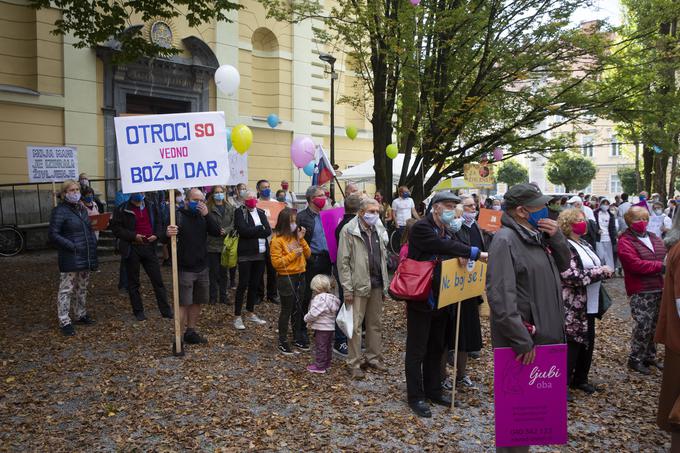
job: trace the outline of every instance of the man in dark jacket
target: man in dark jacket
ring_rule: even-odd
[[[140,265],[144,267],[153,287],[160,313],[165,318],[173,318],[172,310],[168,304],[167,295],[163,282],[158,258],[155,251],[155,243],[158,239],[162,230],[162,221],[156,206],[153,202],[145,200],[145,193],[132,193],[129,200],[115,209],[110,225],[113,233],[119,240],[119,244],[121,256],[125,261],[128,283],[128,291],[133,312],[137,320],[142,321],[146,319],[140,292]]]
[[[491,314],[490,321],[493,348],[511,347],[521,362],[526,365],[533,363],[535,356],[535,345],[565,343],[565,317],[562,296],[560,273],[569,268],[570,254],[566,240],[555,221],[548,218],[546,204],[551,197],[543,195],[537,187],[527,184],[512,186],[504,196],[506,211],[501,220],[502,227],[495,235],[490,247],[486,287]],[[527,447],[497,448],[497,451],[528,451],[528,446]],[[525,323],[535,327],[535,333],[531,334]]]
[[[319,213],[325,206],[328,200],[323,189],[318,186],[310,186],[306,192],[306,196],[308,207],[301,211],[297,215],[297,225],[306,229],[305,240],[310,246],[312,254],[307,262],[306,277],[306,284],[302,310],[305,314],[308,309],[311,298],[311,291],[310,284],[313,277],[319,274],[331,275],[332,271],[332,265],[324,232]],[[303,336],[308,344],[308,336],[305,328],[303,326]]]
[[[209,276],[207,242],[208,234],[219,237],[221,233],[220,226],[214,218],[208,215],[208,210],[203,193],[198,189],[194,188],[189,191],[186,205],[177,211],[176,225],[169,225],[161,238],[166,243],[169,237],[177,236],[177,254],[179,273],[179,299],[182,327],[185,331],[183,338],[185,342],[190,344],[207,343],[207,340],[196,331],[196,327],[201,311],[201,305],[208,302],[209,296]]]
[[[441,276],[441,263],[434,268],[431,293],[428,301],[407,301],[407,338],[405,360],[408,402],[415,414],[422,417],[432,417],[426,398],[439,405],[450,406],[451,398],[443,392],[441,384],[441,361],[446,348],[446,328],[449,317],[448,307],[437,309]],[[460,198],[450,192],[439,192],[432,198],[431,212],[413,225],[409,238],[409,258],[418,261],[444,260],[456,257],[466,259],[486,259],[488,254],[480,252],[478,248],[466,245],[455,238],[455,233],[451,228],[454,223],[456,205],[460,202]]]

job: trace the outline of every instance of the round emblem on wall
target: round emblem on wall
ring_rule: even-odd
[[[151,42],[161,47],[168,48],[173,47],[173,33],[171,27],[166,23],[162,21],[158,21],[151,24],[150,31],[150,38]]]

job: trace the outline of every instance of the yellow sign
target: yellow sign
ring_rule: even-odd
[[[438,305],[439,308],[465,300],[482,295],[485,291],[486,273],[487,264],[479,261],[469,261],[467,266],[461,265],[456,257],[442,262],[441,271],[441,282]]]
[[[464,181],[476,187],[492,187],[495,181],[494,177],[493,166],[487,163],[483,164],[476,163],[464,164]]]

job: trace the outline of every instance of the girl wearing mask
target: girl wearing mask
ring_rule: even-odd
[[[74,308],[75,322],[79,324],[92,324],[96,322],[87,314],[86,305],[87,288],[91,271],[96,270],[98,266],[96,237],[90,223],[87,211],[81,203],[80,184],[73,180],[66,180],[61,187],[61,203],[53,209],[49,226],[48,235],[51,242],[58,247],[58,263],[60,274],[60,284],[58,294],[58,315],[59,323],[62,333],[68,337],[76,334],[68,313],[73,302]]]
[[[228,286],[228,277],[227,268],[221,266],[221,256],[224,245],[224,237],[234,237],[234,215],[235,209],[230,204],[226,202],[226,189],[222,186],[214,186],[208,198],[207,206],[210,214],[215,220],[220,227],[220,237],[216,237],[208,235],[208,244],[207,242],[210,285],[209,284],[210,303],[215,304],[219,299],[219,303],[226,304],[228,300],[227,290]]]
[[[567,237],[570,251],[570,267],[561,273],[563,302],[565,307],[565,324],[567,340],[567,381],[571,388],[579,389],[589,394],[599,390],[587,381],[593,355],[595,336],[595,320],[599,307],[599,296],[601,281],[612,276],[613,269],[603,264],[598,256],[588,243],[581,238],[587,230],[585,215],[578,209],[569,209],[561,213],[558,219],[558,223],[563,233]],[[571,401],[571,394],[567,397]]]
[[[244,205],[245,197],[247,193],[247,189],[246,184],[242,183],[236,184],[235,192],[233,197],[229,198],[229,203],[235,208],[239,208]]]
[[[94,191],[91,187],[87,186],[81,186],[81,202],[87,211],[88,217],[91,216],[99,215],[100,211],[95,201]],[[99,237],[99,230],[94,232],[97,241]]]
[[[615,256],[614,251],[616,247],[618,226],[618,222],[616,214],[611,212],[612,208],[609,200],[603,197],[599,203],[599,207],[594,213],[597,228],[596,243],[596,249],[598,256],[602,263],[612,269],[616,268]]]
[[[276,192],[275,197],[276,201],[286,203],[286,193],[285,191],[280,189]],[[289,208],[292,206],[288,206]]]
[[[656,201],[651,204],[650,219],[647,227],[647,231],[653,233],[657,236],[663,238],[667,232],[672,228],[672,219],[665,214],[663,210],[663,203]]]
[[[271,262],[277,274],[277,287],[280,298],[280,311],[278,323],[279,339],[278,349],[282,354],[287,355],[293,354],[288,338],[288,325],[292,324],[296,344],[302,344],[306,339],[302,337],[303,317],[302,302],[304,297],[305,285],[306,260],[311,257],[311,250],[305,239],[306,228],[297,226],[296,212],[289,208],[285,208],[279,214],[270,248]]]

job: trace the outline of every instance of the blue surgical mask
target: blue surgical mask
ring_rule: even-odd
[[[536,212],[530,213],[528,220],[528,221],[534,228],[538,228],[538,221],[542,219],[544,219],[548,217],[548,211],[547,207],[544,207],[544,208]]]
[[[194,212],[197,211],[198,203],[198,201],[194,201],[192,200],[187,203],[189,210]]]
[[[139,202],[143,201],[145,197],[144,194],[140,193],[136,193],[131,196],[131,200],[135,202]]]
[[[450,225],[453,220],[455,219],[455,211],[451,210],[443,210],[440,216],[441,221],[447,225]]]
[[[217,201],[224,201],[225,198],[225,194],[222,192],[218,193],[214,193],[213,198]]]
[[[261,190],[261,196],[264,198],[270,198],[271,194],[271,190],[272,189],[269,188]]]
[[[87,203],[89,203],[93,202],[94,198],[93,196],[89,195],[84,197],[83,196],[83,201]]]
[[[405,199],[410,197],[410,192],[403,192],[401,197]]]
[[[461,228],[463,223],[463,218],[454,218],[448,225],[449,229],[454,232],[458,232]]]

